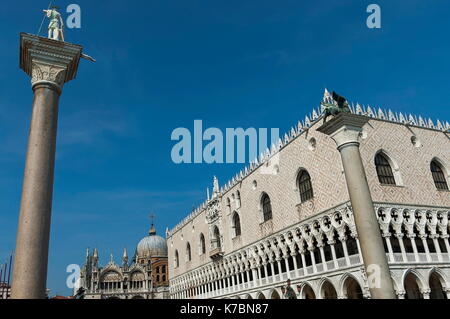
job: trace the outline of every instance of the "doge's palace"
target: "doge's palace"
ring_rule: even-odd
[[[170,298],[231,298],[250,299],[283,298],[283,291],[288,279],[298,299],[373,298],[370,288],[372,278],[364,266],[364,244],[372,240],[370,232],[358,233],[355,218],[355,203],[349,191],[348,158],[342,155],[336,146],[336,138],[323,133],[319,128],[323,125],[323,109],[314,109],[311,114],[286,133],[282,139],[221,187],[218,180],[214,178],[212,195],[171,230],[167,232],[170,290]],[[374,216],[376,235],[380,239],[381,255],[385,255],[395,296],[400,299],[432,298],[441,299],[450,297],[450,250],[449,237],[450,199],[450,123],[356,104],[349,106],[351,119],[363,123],[354,141],[359,147],[363,173],[368,189],[368,201]]]

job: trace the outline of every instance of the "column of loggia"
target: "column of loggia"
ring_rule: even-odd
[[[232,289],[234,293],[237,289],[237,284],[234,272],[232,275]]]
[[[442,262],[443,260],[442,252],[439,244],[438,239],[441,236],[438,234],[434,234],[430,235],[430,237],[433,241],[433,243],[435,247],[439,262]]]
[[[220,291],[221,279],[220,281],[221,275],[222,274],[211,274],[209,285],[209,295],[210,297],[214,297],[216,293],[216,290],[219,289]]]
[[[415,261],[418,262],[420,261],[419,255],[417,247],[415,240],[415,234],[413,233],[409,233],[409,231],[406,235],[408,238],[410,240],[413,251]]]
[[[232,291],[233,293],[235,288],[234,281],[234,276],[232,270],[231,270],[229,278],[230,286],[229,285],[229,290],[230,294]]]
[[[345,234],[341,234],[343,235],[339,237],[340,242],[341,240],[344,255],[346,266],[350,266],[350,260],[348,252],[347,241],[347,236]]]
[[[441,235],[441,237],[444,241],[445,244],[448,257],[450,257],[450,246],[449,239],[450,235],[446,234],[442,234],[444,235]]]
[[[198,297],[202,298],[205,298],[207,291],[206,289],[207,277],[206,273],[203,270],[200,274],[199,284],[200,292],[199,290],[200,296]]]
[[[331,248],[332,256],[334,267],[334,269],[338,269],[339,267],[338,263],[337,258],[335,247],[336,242],[333,235],[334,235],[334,232],[331,236],[327,237],[328,239],[328,244],[329,244]]]
[[[361,250],[365,269],[367,273],[372,273],[376,267],[376,272],[379,278],[376,282],[380,285],[368,285],[372,298],[377,299],[395,299],[394,289],[380,232],[378,221],[375,214],[374,207],[359,149],[359,136],[362,131],[362,127],[368,122],[369,118],[353,114],[341,113],[320,127],[318,131],[328,135],[336,142],[337,148],[340,154],[349,195],[354,215],[355,223],[358,234],[360,234]]]
[[[432,261],[431,257],[430,252],[427,241],[427,234],[425,233],[421,234],[419,234],[420,239],[421,238],[423,246],[425,251],[427,262],[431,262]]]
[[[391,241],[390,239],[391,235],[388,231],[387,233],[383,233],[383,235],[382,235],[386,243],[388,251],[389,258],[390,262],[395,262],[395,260],[392,247]]]
[[[308,248],[310,255],[312,263],[313,274],[314,274],[318,272],[317,267],[316,259],[314,254],[315,248],[314,246],[308,246]]]
[[[403,237],[404,239],[404,235],[405,234],[401,233],[401,228],[397,233],[397,230],[395,236],[397,237],[400,247],[401,254],[402,256],[402,260],[403,262],[407,262],[407,258],[406,251],[404,244]]]
[[[251,268],[247,265],[246,264],[245,270],[246,274],[246,278],[247,288],[249,288],[251,286],[250,277]]]
[[[286,272],[287,277],[289,280],[291,276],[290,275],[289,258],[287,251],[288,250],[284,251],[283,252],[284,260]]]
[[[242,267],[244,266],[241,266],[240,271],[240,278],[241,286],[244,287],[245,285],[245,274],[246,276],[245,269]]]
[[[235,291],[239,291],[240,279],[240,269],[238,264],[235,260],[234,265],[234,271],[235,287]]]
[[[275,257],[272,255],[270,259],[271,274],[272,274],[273,281],[276,281],[275,268],[274,264],[276,261]]]

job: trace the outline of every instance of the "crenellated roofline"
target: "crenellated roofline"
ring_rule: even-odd
[[[305,116],[303,121],[298,121],[297,125],[290,128],[278,142],[273,144],[252,161],[220,188],[218,196],[221,197],[266,162],[274,155],[304,133],[315,124],[323,118],[323,105],[317,108],[313,108],[312,112]],[[444,122],[439,120],[433,121],[432,119],[410,114],[406,114],[401,112],[394,112],[390,109],[384,109],[352,103],[349,106],[351,113],[379,120],[410,126],[415,127],[423,128],[446,133],[450,133],[450,123],[447,121]],[[205,210],[210,199],[207,199],[197,207],[172,229],[166,231],[166,238],[172,237],[171,236]]]

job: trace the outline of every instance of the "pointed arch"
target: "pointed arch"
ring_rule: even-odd
[[[192,257],[191,250],[191,246],[189,242],[187,242],[186,247],[186,260],[187,262],[191,261]]]
[[[178,268],[179,266],[179,255],[178,250],[175,250],[174,259],[174,268]]]
[[[405,292],[405,299],[423,299],[422,291],[424,290],[427,285],[425,285],[424,278],[414,269],[407,269],[403,275],[402,281]]]
[[[300,291],[300,298],[303,299],[316,299],[316,294],[314,290],[310,284],[309,283],[305,283],[301,286]]]
[[[441,190],[449,190],[448,184],[447,180],[449,179],[449,175],[442,161],[435,157],[430,163],[430,169],[431,173],[436,189]]]
[[[256,296],[256,299],[266,299],[265,295],[261,292],[258,292]]]
[[[236,195],[236,209],[239,209],[241,206],[241,195],[239,190],[237,190]]]
[[[437,268],[433,268],[430,272],[428,280],[429,285],[430,289],[430,299],[448,299],[447,296],[446,292],[448,285],[446,281],[445,276],[441,270]]]
[[[221,248],[221,236],[220,231],[217,225],[215,225],[213,231],[213,238],[214,238],[213,242],[215,246],[215,248]]]
[[[261,198],[260,203],[263,215],[263,221],[265,222],[272,219],[272,209],[271,200],[268,194],[264,192],[263,191]]]
[[[310,175],[306,169],[301,169],[298,174],[297,177],[297,188],[299,191],[301,202],[304,202],[313,198],[314,194],[313,193],[313,189]]]
[[[240,217],[239,215],[235,210],[232,217],[232,226],[234,230],[234,237],[240,236],[241,234],[241,226]]]
[[[272,289],[272,290],[269,294],[269,298],[272,299],[281,299],[281,297],[278,291],[276,290],[278,289]]]
[[[338,295],[337,296],[337,292],[333,284],[327,279],[323,278],[320,283],[319,286],[319,298],[322,299],[337,299]]]
[[[206,244],[205,237],[203,233],[200,233],[199,239],[200,243],[199,241],[199,247],[200,255],[202,255],[206,253]]]
[[[399,168],[397,164],[389,154],[384,150],[380,150],[376,152],[374,160],[376,171],[380,184],[387,185],[395,185],[402,186],[402,181]]]
[[[362,296],[364,296],[361,284],[357,278],[351,274],[346,273],[348,274],[344,274],[341,278],[340,288],[342,293],[341,294],[348,299],[361,299],[365,298]]]

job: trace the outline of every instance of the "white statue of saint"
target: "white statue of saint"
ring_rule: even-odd
[[[63,30],[64,24],[60,13],[56,10],[59,8],[55,6],[47,10],[43,10],[43,11],[50,20],[50,22],[48,28],[48,38],[56,40],[60,40],[64,41],[64,35]]]

